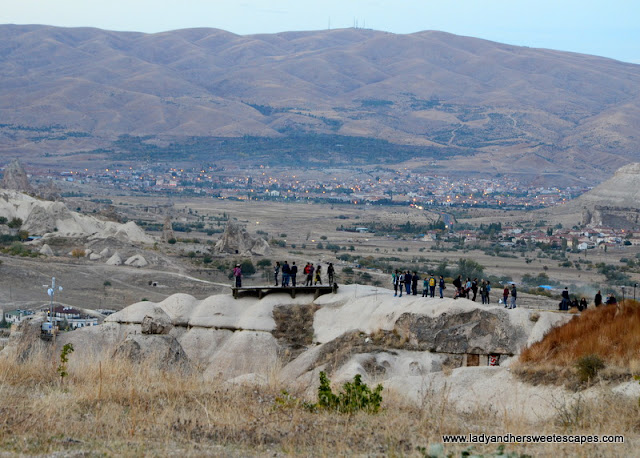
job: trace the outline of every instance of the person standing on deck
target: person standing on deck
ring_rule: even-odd
[[[236,288],[240,288],[242,285],[242,271],[240,265],[241,264],[237,264],[233,270],[233,275],[235,278],[235,284]]]
[[[321,276],[321,265],[318,264],[316,267],[315,272],[315,276],[314,285],[317,285],[318,283],[321,285],[322,285]]]
[[[274,269],[274,273],[275,285],[273,286],[279,286],[278,280],[278,276],[280,271],[280,263],[276,261],[276,263]]]
[[[282,287],[287,287],[289,286],[290,276],[290,267],[288,263],[288,261],[284,261],[284,264],[282,268]]]

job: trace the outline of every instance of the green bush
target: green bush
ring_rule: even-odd
[[[8,227],[14,229],[18,229],[22,226],[23,222],[24,221],[20,218],[15,217],[11,219],[8,224]]]
[[[331,383],[325,372],[320,372],[320,385],[318,389],[318,407],[331,410],[335,410],[341,413],[353,413],[361,410],[370,413],[375,413],[379,411],[382,400],[381,392],[383,391],[382,385],[377,385],[373,391],[364,383],[362,383],[360,374],[355,375],[353,381],[345,383],[342,388],[342,392],[335,394],[332,392]]]
[[[22,257],[30,256],[31,252],[20,242],[19,241],[15,241],[5,251],[7,253],[14,256],[24,256]]]
[[[251,261],[247,259],[242,261],[240,266],[242,271],[243,275],[253,275],[256,271],[255,267]]]
[[[68,343],[63,346],[60,355],[60,363],[56,370],[61,378],[61,382],[64,381],[64,377],[68,375],[67,369],[67,365],[69,357],[69,354],[73,352],[74,350],[73,344]]]
[[[604,362],[600,356],[593,354],[589,355],[586,355],[580,358],[576,362],[576,368],[578,372],[578,376],[581,382],[586,382],[593,379],[601,369],[603,369],[605,366]]]
[[[458,267],[458,274],[462,275],[463,279],[470,278],[480,278],[483,276],[484,268],[485,267],[472,259],[468,258],[461,258],[457,261]]]
[[[259,267],[264,268],[268,267],[272,265],[272,263],[271,259],[260,259],[262,260],[258,260],[257,265]]]

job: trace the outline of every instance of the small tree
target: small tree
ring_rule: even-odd
[[[257,262],[257,266],[261,268],[265,268],[271,266],[272,264],[272,263],[271,259],[262,259]]]
[[[57,366],[57,371],[61,378],[61,382],[63,382],[65,377],[68,375],[67,366],[69,354],[73,352],[74,350],[73,344],[68,343],[63,346],[60,356],[60,363],[58,367]]]
[[[458,261],[458,273],[464,278],[479,278],[483,275],[484,268],[482,265],[472,259],[466,258],[460,258]]]
[[[253,275],[256,271],[256,270],[251,260],[247,259],[242,261],[240,266],[242,271],[243,275]]]
[[[8,224],[8,227],[12,229],[18,229],[22,226],[23,222],[24,221],[20,218],[15,217],[11,219]]]

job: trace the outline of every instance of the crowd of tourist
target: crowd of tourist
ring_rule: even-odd
[[[491,281],[477,278],[463,280],[462,275],[458,275],[452,282],[454,288],[453,299],[466,298],[472,301],[476,301],[479,292],[482,304],[491,304]],[[399,297],[419,294],[418,284],[421,278],[417,272],[395,270],[391,276],[391,281],[394,291],[394,297]],[[435,297],[437,287],[440,298],[444,298],[444,291],[446,287],[445,280],[441,274],[438,279],[433,273],[422,278],[422,297]],[[518,291],[515,282],[508,282],[502,287],[502,298],[497,301],[508,309],[515,309],[517,305]],[[585,297],[571,299],[567,287],[562,291],[562,300],[559,305],[560,310],[567,311],[572,308],[582,311],[587,309],[588,303]],[[599,290],[594,298],[593,304],[597,307],[603,304],[601,292]],[[604,305],[615,305],[618,301],[612,292],[608,297]]]
[[[437,290],[440,299],[444,298],[445,280],[442,275],[438,276],[433,273],[421,278],[417,271],[401,271],[396,269],[391,276],[394,293],[394,297],[411,296],[416,296],[420,293],[418,286],[421,281],[422,297],[435,298]],[[474,278],[467,278],[463,282],[462,275],[458,275],[452,282],[454,288],[453,299],[466,298],[476,302],[479,292],[482,304],[490,304],[491,298],[491,282],[487,280]],[[298,268],[295,262],[284,261],[282,265],[276,261],[273,272],[276,287],[297,287]],[[322,265],[308,262],[302,270],[304,277],[304,286],[312,286],[323,285],[322,278]],[[559,310],[567,311],[574,307],[579,311],[587,310],[588,304],[586,298],[571,297],[566,286],[561,295],[562,299],[558,306]],[[504,285],[502,292],[502,299],[498,301],[507,309],[515,309],[517,305],[517,288],[515,283],[509,282]],[[602,301],[601,291],[597,291],[593,302],[596,307],[603,305],[617,305],[617,300],[613,292],[607,296],[606,303]],[[333,264],[329,263],[326,269],[327,285],[335,285],[335,270]],[[235,286],[239,288],[242,284],[242,271],[239,263],[232,271],[235,278]]]

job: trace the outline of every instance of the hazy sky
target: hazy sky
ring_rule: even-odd
[[[286,31],[352,27],[357,20],[358,26],[397,33],[409,33],[425,30],[438,30],[518,45],[548,48],[604,56],[640,64],[640,1],[636,0],[384,0],[0,0],[0,23],[41,24],[64,26],[89,26],[112,30],[154,32],[193,27],[215,27],[239,34],[270,33]]]

